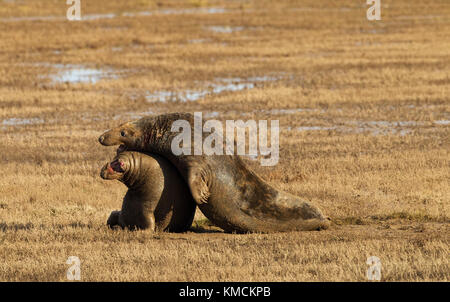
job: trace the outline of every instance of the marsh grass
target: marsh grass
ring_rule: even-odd
[[[118,17],[79,22],[60,20],[4,20],[13,17],[53,16],[65,18],[65,1],[24,1],[0,4],[0,119],[2,166],[0,184],[0,281],[65,281],[66,259],[73,254],[81,259],[83,281],[365,281],[366,258],[373,255],[382,260],[382,281],[440,281],[449,279],[448,247],[450,191],[449,183],[450,57],[450,7],[447,1],[383,1],[381,22],[366,21],[366,6],[354,1],[323,2],[313,1],[163,1],[82,1],[82,15],[115,13]],[[217,119],[279,119],[281,128],[279,165],[262,168],[257,161],[248,161],[249,166],[278,188],[300,196],[318,205],[334,221],[331,230],[317,232],[237,235],[223,233],[198,214],[190,232],[183,234],[150,234],[144,231],[113,231],[106,228],[106,220],[110,212],[119,208],[126,188],[117,182],[105,182],[98,177],[101,166],[114,155],[114,148],[100,147],[96,138],[106,129],[146,114],[173,112],[217,112]],[[274,76],[274,81],[257,82],[253,88],[204,95],[195,102],[148,102],[147,95],[162,91],[200,91],[224,78],[247,78]],[[59,73],[58,65],[109,71],[112,75],[95,82],[54,82],[51,78]],[[126,17],[126,12],[193,9],[204,7],[225,8],[221,13],[159,13],[149,16]],[[212,26],[241,29],[236,31],[215,32],[207,29]]]

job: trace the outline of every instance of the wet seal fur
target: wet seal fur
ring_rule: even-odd
[[[120,145],[119,150],[131,150],[156,153],[161,155],[170,161],[178,170],[187,183],[196,202],[203,214],[215,224],[228,232],[244,233],[251,232],[275,232],[317,230],[329,228],[330,222],[321,212],[318,208],[296,196],[276,189],[262,179],[247,167],[238,155],[174,155],[171,149],[171,142],[178,133],[171,131],[172,123],[178,120],[185,120],[190,123],[192,136],[194,132],[194,118],[192,114],[186,113],[171,113],[162,115],[145,117],[135,121],[125,123],[102,134],[98,139],[101,144],[107,146]]]
[[[121,211],[113,211],[109,217],[107,223],[111,228],[118,226],[131,229],[148,229],[152,231],[159,231],[182,232],[187,231],[191,225],[194,217],[196,205],[185,182],[172,164],[159,155],[134,152],[121,152],[112,161],[104,165],[100,174],[103,179],[111,180],[115,179],[124,183],[129,188],[124,198]]]

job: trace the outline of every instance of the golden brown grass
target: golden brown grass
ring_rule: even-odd
[[[382,21],[370,22],[365,18],[367,6],[354,1],[207,1],[82,1],[82,14],[116,13],[120,17],[78,22],[65,21],[65,1],[28,1],[0,4],[0,119],[2,166],[0,191],[0,280],[66,280],[66,259],[73,254],[81,259],[82,280],[205,281],[366,281],[367,257],[374,255],[382,260],[382,280],[397,281],[448,280],[450,188],[449,184],[450,56],[450,6],[447,1],[382,1]],[[191,232],[184,234],[150,234],[146,232],[111,231],[104,226],[109,212],[119,208],[126,188],[118,183],[102,181],[98,174],[102,164],[113,155],[113,148],[100,147],[96,138],[108,128],[147,112],[162,113],[175,111],[219,113],[217,119],[280,119],[280,163],[274,167],[260,167],[258,162],[248,161],[251,167],[276,186],[316,203],[335,223],[328,231],[279,234],[231,235],[209,225],[199,213]],[[200,91],[225,78],[248,78],[265,76],[278,77],[275,81],[256,82],[255,88],[207,95],[194,102],[147,102],[145,96],[157,91]],[[94,83],[54,83],[51,78],[59,69],[52,64],[104,69],[116,75]],[[226,8],[224,13],[157,14],[150,16],[126,17],[123,13],[200,7]],[[10,21],[8,17],[57,16],[53,19]],[[210,26],[224,26],[230,33],[214,32]],[[321,127],[325,130],[297,131],[297,127]],[[286,114],[276,109],[307,109]]]

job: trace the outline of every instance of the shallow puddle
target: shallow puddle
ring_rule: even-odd
[[[293,128],[294,130],[302,132],[305,131],[315,131],[328,130],[332,130],[336,129],[336,127],[332,127],[314,126],[304,126],[302,127],[297,127]],[[290,127],[288,127],[287,130],[292,130],[292,128]]]
[[[304,6],[304,7],[291,8],[290,11],[307,12],[317,12],[321,13],[326,12],[350,12],[355,10],[359,10],[361,8],[355,7],[346,7],[334,8],[314,7],[308,7]]]
[[[435,124],[440,125],[450,125],[450,120],[437,120],[439,121],[434,121]]]
[[[17,126],[26,125],[39,124],[44,123],[44,120],[39,118],[10,118],[2,121],[2,125],[7,126]]]
[[[227,26],[210,26],[206,28],[210,31],[212,31],[218,33],[231,33],[244,30],[244,27],[240,26],[233,27]]]
[[[90,68],[80,65],[74,65],[70,64],[66,65],[60,64],[54,64],[50,66],[58,70],[57,72],[49,76],[53,83],[89,83],[93,84],[97,83],[101,79],[113,78],[117,78],[117,75],[110,70]]]
[[[225,8],[215,7],[208,8],[197,8],[175,9],[163,9],[151,11],[130,12],[126,12],[119,14],[112,13],[98,14],[81,14],[81,21],[87,21],[105,19],[110,19],[120,17],[136,17],[141,16],[164,15],[172,15],[195,14],[216,14],[228,12]],[[33,21],[62,21],[67,20],[66,16],[24,16],[22,17],[16,17],[0,18],[0,22],[10,22]]]
[[[122,16],[130,17],[141,16],[162,15],[171,15],[194,14],[215,14],[224,13],[228,11],[224,8],[217,7],[213,7],[209,8],[206,7],[202,8],[196,8],[174,9],[163,9],[152,11],[131,12],[122,14]]]
[[[214,118],[222,116],[251,116],[257,114],[264,113],[274,115],[286,115],[293,114],[301,112],[311,112],[315,111],[316,113],[320,109],[302,108],[283,109],[281,108],[274,108],[272,109],[259,109],[251,111],[226,111],[220,112],[216,111],[204,112],[203,115],[204,118]],[[308,130],[326,130],[324,129],[305,129]],[[292,130],[292,128],[288,126],[288,130]]]
[[[389,128],[398,127],[415,126],[422,125],[422,123],[414,121],[396,121],[392,122],[388,121],[356,121],[354,122],[350,122],[351,124],[355,124],[362,128],[373,127]]]
[[[293,114],[301,112],[309,112],[318,111],[318,109],[302,108],[295,108],[291,109],[278,109],[264,110],[260,110],[260,112],[262,112],[277,115],[286,115]]]
[[[214,83],[207,84],[205,89],[201,90],[186,90],[178,92],[174,91],[162,91],[152,92],[144,96],[148,102],[156,102],[179,101],[183,102],[192,101],[196,101],[208,95],[215,94],[219,94],[225,92],[232,92],[255,88],[257,82],[261,82],[274,81],[278,79],[277,77],[269,76],[264,76],[260,77],[251,77],[246,79],[240,78],[216,78]]]
[[[205,43],[211,40],[207,39],[190,39],[192,40],[188,40],[188,43],[192,44],[196,44]]]

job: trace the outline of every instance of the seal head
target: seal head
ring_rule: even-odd
[[[105,179],[106,180],[121,180],[124,174],[127,170],[127,166],[125,161],[115,158],[114,160],[105,164],[101,170],[100,174],[101,178]]]
[[[119,145],[117,150],[117,154],[129,150],[138,150],[141,144],[140,141],[142,134],[137,125],[137,121],[133,121],[124,123],[115,128],[111,130],[107,131],[99,137],[99,141],[101,145],[108,146],[112,146]]]

